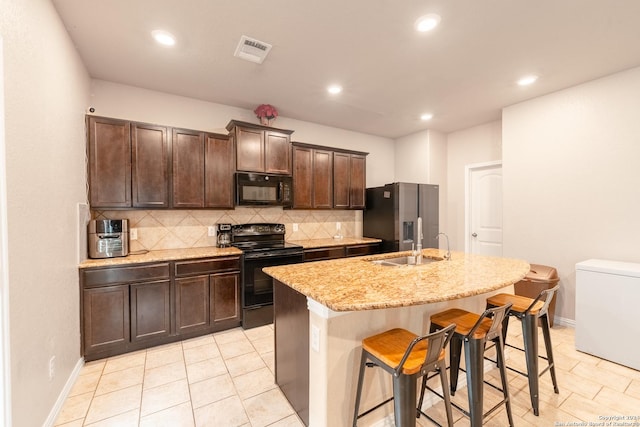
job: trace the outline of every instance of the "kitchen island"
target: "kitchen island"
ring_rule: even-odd
[[[484,310],[486,297],[522,279],[529,272],[529,264],[521,260],[473,255],[453,251],[450,260],[443,260],[445,252],[435,249],[426,249],[422,251],[425,264],[389,266],[371,262],[410,254],[408,252],[361,257],[265,268],[265,272],[274,278],[276,381],[305,423],[311,426],[347,425],[351,423],[357,378],[361,339],[397,326],[418,333],[424,333],[428,328],[430,315],[453,306],[480,313]],[[392,395],[391,379],[378,370],[369,370],[365,379],[362,408],[368,408]],[[386,405],[363,419],[360,425],[368,425],[389,416],[392,410],[391,405]]]

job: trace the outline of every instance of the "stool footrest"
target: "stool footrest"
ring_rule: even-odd
[[[511,399],[505,398],[493,407],[483,414],[483,419],[490,415],[499,408],[499,407]],[[470,417],[470,412],[456,403],[452,401],[450,404],[468,418]],[[440,393],[428,386],[426,388],[438,397],[443,398],[443,397]],[[492,384],[485,381],[485,383],[501,391],[503,391]],[[423,412],[420,408],[419,411],[420,413],[426,416],[433,422],[435,422]]]
[[[357,416],[357,419],[359,419],[364,416],[365,416],[379,408],[390,402],[394,400],[393,396],[375,406],[363,412]]]

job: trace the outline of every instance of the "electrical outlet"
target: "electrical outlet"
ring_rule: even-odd
[[[129,237],[131,241],[134,241],[138,239],[138,232],[137,228],[131,228],[129,231],[130,236]]]
[[[292,224],[293,232],[297,232],[299,230],[299,226],[298,223],[294,223]]]
[[[55,356],[52,356],[49,361],[49,380],[51,380],[54,378],[55,374]]]
[[[215,237],[216,235],[216,227],[214,226],[208,226],[208,236],[211,237]]]
[[[311,347],[314,351],[319,352],[320,340],[320,331],[318,327],[312,324],[311,329]]]

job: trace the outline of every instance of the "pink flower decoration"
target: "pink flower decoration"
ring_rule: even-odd
[[[269,104],[260,104],[254,111],[254,112],[258,118],[261,118],[266,117],[267,119],[271,120],[277,117],[278,113],[275,107]]]

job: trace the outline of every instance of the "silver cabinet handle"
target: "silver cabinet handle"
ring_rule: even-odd
[[[473,232],[475,233],[472,233],[472,237],[477,237],[477,233]]]

